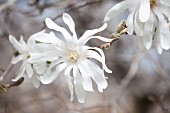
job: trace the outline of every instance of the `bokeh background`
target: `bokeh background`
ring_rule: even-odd
[[[98,93],[95,82],[93,85],[95,92],[90,92],[88,93],[84,104],[79,104],[75,97],[73,102],[69,102],[70,94],[66,82],[61,76],[51,84],[47,85],[42,85],[37,90],[26,77],[25,80],[20,86],[11,88],[5,93],[0,93],[0,113],[169,113],[170,111],[170,63],[170,51],[164,51],[160,56],[153,47],[147,51],[140,51],[138,48],[135,36],[123,35],[118,41],[114,42],[110,49],[104,50],[106,57],[106,62],[108,66],[113,72],[112,74],[106,74],[109,86],[105,89],[103,93]],[[106,13],[112,6],[121,1],[122,0],[0,0],[0,73],[0,77],[2,76],[5,70],[10,69],[2,81],[0,81],[0,84],[11,84],[11,79],[15,77],[19,71],[20,63],[19,63],[10,67],[11,59],[15,51],[8,40],[8,35],[13,35],[19,40],[20,35],[24,36],[25,41],[33,34],[46,28],[44,22],[45,18],[48,17],[54,19],[57,24],[66,27],[61,18],[63,12],[66,12],[70,14],[74,20],[76,25],[76,31],[79,37],[83,34],[85,30],[90,29],[98,28],[103,24],[103,20]],[[128,11],[126,11],[115,17],[113,21],[110,21],[107,29],[99,34],[110,39],[110,36],[114,31],[119,22],[127,18]],[[104,43],[97,40],[92,40],[87,43],[92,46],[98,46]]]

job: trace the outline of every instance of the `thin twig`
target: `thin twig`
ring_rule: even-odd
[[[13,5],[16,1],[17,0],[8,0],[8,1],[1,5],[0,6],[0,12],[1,12],[5,9]]]
[[[6,77],[11,69],[12,69],[13,65],[11,62],[10,63],[7,68],[4,72],[0,77],[0,81],[3,81]]]
[[[92,1],[86,1],[82,3],[75,5],[73,5],[73,6],[69,8],[65,8],[65,10],[61,13],[56,16],[52,19],[54,21],[59,18],[64,14],[62,13],[67,13],[73,10],[78,9],[85,7],[89,5],[96,4],[102,2],[102,0],[96,0]],[[46,26],[44,25],[41,30],[45,29]]]

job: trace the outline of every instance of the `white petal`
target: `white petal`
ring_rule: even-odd
[[[91,37],[87,37],[84,41],[80,40],[83,41],[79,43],[82,45],[85,45],[86,44],[88,40],[93,39],[98,39],[104,42],[111,42],[113,39],[106,38],[101,36],[89,36]]]
[[[43,76],[40,76],[40,81],[44,84],[49,84],[53,82],[59,75],[61,72],[67,65],[66,63],[62,63],[57,66],[55,71]]]
[[[83,81],[83,80],[77,67],[75,66],[73,69],[74,84],[75,88],[75,92],[77,96],[77,98],[80,103],[84,103],[86,95],[86,92],[83,88],[83,83],[82,85]]]
[[[25,59],[24,55],[19,55],[17,56],[12,58],[12,64],[15,64],[24,59]]]
[[[106,22],[103,26],[97,29],[90,30],[86,30],[84,34],[80,37],[79,42],[81,43],[87,40],[87,38],[95,34],[104,30],[104,28],[105,30],[107,26]]]
[[[152,43],[152,37],[151,33],[149,33],[143,36],[144,39],[142,40],[145,42],[143,42],[147,50],[148,49],[151,47]]]
[[[31,77],[31,81],[35,88],[39,88],[40,84],[40,82],[38,78],[37,79],[37,75],[35,75]]]
[[[46,18],[45,22],[48,28],[51,29],[58,31],[62,33],[64,37],[67,42],[71,40],[72,38],[72,37],[65,28],[59,26],[55,23],[49,18]]]
[[[38,74],[44,74],[45,73],[47,69],[46,62],[39,62],[41,63],[33,64],[33,66],[34,68]]]
[[[83,79],[83,87],[87,91],[93,92],[93,87],[92,87],[92,80],[91,80],[91,77],[89,76],[88,70],[86,70],[86,68],[85,68],[86,66],[81,64],[78,65],[78,68],[79,68],[81,74]],[[85,62],[85,61],[84,61]],[[87,66],[88,66],[88,65]]]
[[[27,45],[23,38],[23,36],[20,36],[20,41],[19,39],[20,44],[24,47],[27,47]]]
[[[58,39],[57,41],[58,38],[46,33],[38,33],[38,34],[31,36],[36,38],[34,39],[39,42],[48,43],[52,43],[53,44],[58,43]]]
[[[75,24],[73,20],[69,14],[65,13],[63,13],[63,20],[68,26],[70,30],[73,34],[74,40],[77,40],[77,36],[75,30]]]
[[[74,97],[73,96],[73,87],[72,78],[70,74],[70,72],[73,67],[72,66],[68,66],[64,71],[64,75],[67,82],[68,86],[69,89],[71,94],[70,99],[70,101],[73,101]]]
[[[29,57],[28,62],[33,63],[37,63],[47,61],[53,58],[58,57],[59,53],[56,51],[48,51],[50,52],[38,53],[30,53],[30,59]]]
[[[25,51],[25,47],[22,46],[13,36],[9,35],[9,39],[11,43],[15,48],[17,50],[20,52]]]
[[[18,76],[16,78],[12,79],[12,81],[16,81],[20,79],[24,74],[25,70],[26,70],[27,62],[23,62],[20,68],[20,70]]]
[[[134,11],[130,13],[127,19],[126,26],[127,24],[128,30],[129,31],[127,31],[129,35],[132,35],[133,33],[134,27],[133,29],[134,23],[133,24],[134,18]]]
[[[162,48],[160,42],[160,32],[161,31],[157,30],[155,35],[156,43],[156,48],[159,54],[161,54],[163,49]]]
[[[139,19],[142,21],[140,22],[145,22],[149,19],[150,11],[150,0],[141,0],[141,2],[139,10]]]
[[[170,18],[170,7],[164,5],[160,5],[160,7],[157,7],[161,13],[163,13],[165,16]]]
[[[47,70],[47,74],[50,74],[51,73],[51,69],[55,66],[65,61],[67,60],[65,60],[60,58],[55,61],[52,61],[49,66]]]
[[[108,67],[106,66],[106,64],[105,64],[105,56],[102,50],[96,47],[91,47],[90,49],[93,49],[97,51],[100,53],[100,55],[96,52],[95,51],[91,51],[90,50],[88,51],[89,53],[88,55],[89,55],[89,57],[93,58],[101,62],[104,69],[107,73],[112,73],[112,71],[110,69],[108,69]],[[101,55],[101,56],[100,55]]]
[[[107,13],[104,19],[104,22],[106,22],[112,19],[120,13],[122,12],[131,6],[131,1],[133,0],[125,0],[127,1],[123,1],[117,4],[110,9]]]
[[[99,67],[99,66],[91,61],[87,60],[86,61],[88,62],[83,62],[83,64],[87,66],[86,68],[89,72],[89,73],[92,78],[96,83],[99,88],[104,89],[108,86],[107,82],[105,78],[104,73]]]
[[[143,36],[143,33],[141,24],[138,20],[137,15],[138,17],[138,11],[136,11],[135,16],[134,23],[134,27],[135,33],[139,36]],[[139,25],[139,23],[140,23],[140,24]]]
[[[170,6],[170,0],[160,0],[161,3],[165,5]]]
[[[27,71],[28,78],[31,78],[33,74],[33,70],[31,64],[27,64],[26,69],[26,73]]]

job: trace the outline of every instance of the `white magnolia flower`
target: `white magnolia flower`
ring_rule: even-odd
[[[77,96],[79,102],[83,103],[85,99],[86,91],[93,91],[92,83],[92,79],[94,80],[97,85],[99,91],[102,92],[107,86],[108,85],[104,74],[104,70],[109,73],[113,72],[112,71],[108,69],[105,63],[105,56],[102,50],[96,47],[91,47],[84,45],[88,42],[87,41],[93,38],[96,38],[106,42],[112,41],[109,39],[99,36],[91,36],[99,32],[104,30],[107,26],[105,23],[102,27],[98,28],[100,29],[88,30],[78,39],[75,30],[75,25],[70,15],[69,15],[65,13],[63,15],[63,21],[67,24],[69,28],[72,33],[72,35],[70,35],[68,31],[64,28],[54,23],[51,19],[47,18],[45,22],[48,28],[59,32],[64,36],[64,41],[57,38],[53,32],[50,33],[52,37],[46,37],[42,32],[41,36],[37,37],[36,40],[43,43],[48,43],[56,45],[56,48],[52,50],[46,51],[43,53],[37,54],[31,54],[29,61],[34,62],[47,60],[46,58],[56,59],[51,62],[47,71],[46,76],[40,76],[40,79],[43,84],[48,84],[54,81],[59,75],[63,75],[65,78],[68,84],[71,94],[71,98],[69,99],[73,100],[73,87],[75,88],[75,92]],[[94,61],[94,59],[102,63],[102,68],[99,67]]]
[[[46,66],[46,62],[41,62],[34,64],[29,63],[28,60],[30,57],[30,52],[40,51],[42,50],[42,46],[40,50],[40,46],[36,47],[34,47],[35,45],[35,40],[32,38],[37,34],[33,35],[34,36],[29,38],[27,43],[24,41],[22,35],[19,42],[12,36],[10,34],[9,39],[11,43],[15,48],[17,51],[19,55],[18,55],[15,57],[13,57],[12,62],[14,64],[19,63],[17,62],[22,61],[22,66],[21,64],[20,70],[18,76],[14,79],[13,80],[13,81],[17,81],[19,79],[25,74],[31,79],[31,81],[36,88],[38,88],[40,84],[39,78],[39,74],[41,74],[45,73]]]
[[[127,19],[128,33],[128,34],[132,35],[134,31],[138,37],[137,36],[139,43],[139,47],[143,49],[148,49],[150,48],[152,44],[152,40],[155,39],[157,43],[156,44],[158,52],[161,53],[160,49],[161,50],[163,49],[168,50],[170,47],[170,42],[169,38],[170,30],[169,32],[167,17],[170,17],[170,1],[168,0],[126,0],[117,4],[110,9],[107,13],[105,17],[104,21],[108,21],[112,19],[117,15],[123,11],[127,9],[131,12],[130,13]],[[166,29],[166,32],[161,29],[161,32],[159,32],[160,28],[164,28],[164,30]],[[155,30],[158,30],[159,37],[157,36]],[[162,23],[164,27],[160,27]],[[165,33],[167,34],[169,35],[165,35]],[[154,38],[154,36],[156,37],[158,38]]]

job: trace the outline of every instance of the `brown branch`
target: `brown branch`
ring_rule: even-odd
[[[113,40],[110,42],[104,44],[100,46],[98,47],[102,49],[106,49],[110,48],[113,43],[114,42],[120,39],[121,35],[126,34],[127,33],[127,29],[126,22],[124,19],[123,21],[121,21],[117,28],[115,33],[112,34],[111,37]]]
[[[3,81],[6,77],[12,68],[13,67],[13,63],[12,65],[11,61],[7,68],[4,72],[0,77],[0,81]]]
[[[85,7],[89,5],[96,4],[102,2],[102,0],[96,0],[92,1],[86,1],[79,4],[77,4],[73,5],[69,8],[66,7],[64,11],[56,16],[52,19],[54,21],[59,18],[64,14],[62,13],[67,13],[73,10],[75,10]],[[46,25],[44,25],[41,30],[45,29]]]
[[[13,5],[16,1],[17,0],[8,0],[8,1],[1,5],[0,6],[0,12],[1,12],[5,9]]]

